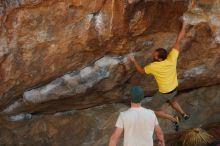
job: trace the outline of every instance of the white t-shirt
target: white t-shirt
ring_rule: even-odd
[[[116,123],[116,127],[125,129],[124,130],[124,146],[153,146],[153,135],[155,126],[158,125],[158,121],[156,117],[156,116],[152,110],[146,109],[142,107],[138,108],[131,108],[124,112],[121,112]]]

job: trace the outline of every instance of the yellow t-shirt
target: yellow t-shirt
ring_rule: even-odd
[[[144,67],[146,74],[152,74],[155,78],[159,87],[159,91],[162,93],[167,93],[173,90],[178,86],[177,73],[176,71],[177,59],[179,55],[179,51],[174,48],[173,48],[169,54],[166,60],[158,62],[154,62]]]

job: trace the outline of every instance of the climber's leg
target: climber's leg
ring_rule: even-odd
[[[163,119],[167,119],[171,121],[172,122],[178,122],[176,118],[173,116],[162,111],[154,111],[157,116]]]
[[[160,117],[161,118],[170,120],[174,125],[175,132],[176,131],[180,130],[179,129],[179,120],[177,116],[173,116],[162,111],[155,111],[156,116]]]
[[[168,102],[172,107],[174,109],[179,113],[181,113],[182,116],[184,113],[185,113],[181,107],[175,99],[175,97],[177,94],[177,90],[176,89],[170,92],[171,93],[164,94],[164,98],[166,98]]]
[[[185,113],[179,104],[176,100],[174,100],[170,102],[170,104],[172,107],[174,109],[182,115],[186,114]]]
[[[176,90],[173,94],[173,92],[168,94],[165,94],[158,92],[155,94],[150,102],[148,102],[149,108],[153,110],[157,116],[163,119],[167,119],[171,121],[174,125],[176,127],[174,127],[177,132],[179,128],[179,121],[177,116],[173,116],[161,110],[162,105],[165,103],[169,102],[169,100],[173,98],[176,94]]]
[[[178,121],[174,118],[175,117],[171,115],[166,113],[163,110],[162,112],[162,108],[163,104],[167,103],[169,100],[170,99],[166,96],[169,96],[169,94],[165,94],[158,92],[153,96],[153,97],[151,101],[149,102],[148,103],[149,107],[148,108],[152,109],[158,117],[165,119],[167,119],[173,122],[177,122]],[[170,97],[173,98],[173,97],[174,96]]]
[[[169,101],[169,102],[173,109],[174,109],[179,113],[180,113],[185,120],[187,120],[191,117],[189,115],[185,113],[181,106],[179,104],[175,99],[175,98]]]

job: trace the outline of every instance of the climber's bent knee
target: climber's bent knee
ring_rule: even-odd
[[[161,111],[161,108],[164,103],[171,103],[176,101],[175,96],[177,95],[177,91],[176,89],[174,90],[169,93],[162,93],[158,92],[154,95],[152,99],[149,103],[150,108],[155,111]]]

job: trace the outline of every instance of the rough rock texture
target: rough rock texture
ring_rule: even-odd
[[[201,127],[201,126],[209,124],[213,122],[219,122],[220,120],[220,91],[220,87],[218,84],[217,86],[205,87],[189,91],[184,92],[178,95],[177,100],[186,112],[190,114],[191,115],[191,119],[186,121],[183,119],[181,119],[181,115],[180,115],[173,110],[168,104],[164,104],[162,108],[163,110],[164,111],[173,115],[177,115],[180,117],[181,121],[180,126],[181,126],[180,130],[187,129],[195,127]],[[173,130],[172,124],[168,121],[164,120],[160,120],[160,124],[165,132],[166,133],[174,133]],[[144,106],[150,108],[151,106],[146,103]]]
[[[189,24],[195,25],[200,23],[203,22],[208,23],[213,32],[214,38],[215,36],[215,40],[219,45],[220,43],[220,4],[219,0],[200,0],[196,2],[196,0],[192,0],[192,4],[188,7],[190,7],[190,10],[184,14],[183,19],[184,20]]]
[[[140,85],[145,88],[146,95],[151,95],[156,91],[157,87],[154,79],[150,76],[141,75],[137,73],[134,74],[134,67],[130,62],[126,56],[117,57],[107,56],[98,60],[92,64],[80,70],[65,75],[44,86],[27,91],[24,93],[23,97],[7,108],[12,108],[11,112],[19,112],[23,111],[38,112],[53,112],[59,110],[67,110],[73,108],[80,109],[115,101],[121,101],[127,98],[126,95],[132,85]],[[220,70],[219,66],[220,60],[219,56],[220,52],[219,45],[215,44],[214,39],[212,37],[210,28],[205,24],[201,24],[194,27],[189,33],[185,41],[178,63],[178,76],[180,84],[179,90],[197,88],[203,86],[208,86],[219,83],[220,77]],[[150,52],[154,50],[157,46],[162,46],[166,48],[170,48],[174,42],[175,34],[173,33],[157,33],[144,37],[138,39],[143,40],[151,40],[155,44],[150,48],[144,49],[140,52],[136,53],[136,57],[140,63],[145,64],[145,59],[149,60]],[[158,40],[162,37],[167,38],[164,40]],[[57,105],[61,105],[58,110]]]
[[[179,89],[181,90],[213,85],[220,83],[219,57],[220,51],[218,41],[218,28],[219,4],[217,0],[209,1],[200,0],[189,6],[187,1],[174,1],[168,0],[163,2],[155,1],[147,1],[141,0],[135,1],[99,0],[101,1],[75,0],[21,1],[0,1],[1,14],[0,49],[1,50],[0,65],[0,109],[5,113],[34,112],[53,112],[67,110],[74,108],[81,109],[116,101],[119,102],[127,98],[127,92],[131,85],[137,84],[144,87],[147,95],[151,95],[156,91],[157,87],[152,77],[147,77],[134,73],[134,67],[128,60],[126,54],[131,52],[131,50],[136,51],[136,58],[144,65],[150,62],[151,52],[156,48],[163,47],[169,50],[173,45],[180,27],[180,17],[183,16],[183,20],[191,24],[195,25],[190,29],[184,42],[178,64],[178,76],[180,83]],[[203,21],[197,15],[204,15],[208,18]]]
[[[118,116],[120,111],[124,111],[128,109],[128,106],[121,104],[110,104],[84,110],[76,111],[72,111],[60,113],[45,115],[33,115],[31,120],[29,116],[13,116],[5,118],[0,121],[0,144],[6,145],[14,145],[18,144],[23,145],[48,145],[59,146],[63,145],[68,146],[106,146],[112,133],[114,129],[114,125]],[[213,122],[219,122],[220,116],[219,114],[220,110],[220,102],[219,98],[220,94],[220,85],[216,86],[208,87],[195,90],[182,94],[177,98],[181,104],[187,112],[191,113],[191,119],[186,122],[182,121],[181,127],[181,131],[189,128],[196,127],[200,127],[209,124]],[[172,124],[163,120],[159,120],[160,125],[166,134],[170,134],[175,133],[173,130]],[[164,110],[173,113],[170,107],[165,104],[164,106]],[[166,137],[170,139],[170,136]],[[215,135],[217,139],[217,135],[215,134]],[[118,144],[121,146],[122,144]]]
[[[180,95],[177,97],[184,109],[195,117],[181,125],[182,129],[186,129],[214,122],[219,122],[219,99],[220,95],[219,90],[220,78],[220,0],[205,0],[177,1],[171,0],[159,1],[137,0],[1,0],[0,5],[0,117],[0,144],[15,145],[19,141],[21,145],[72,145],[95,146],[106,145],[119,110],[123,110],[128,107],[123,104],[112,105],[116,102],[128,102],[128,92],[131,86],[138,85],[144,87],[147,96],[151,96],[158,89],[152,76],[146,76],[136,73],[134,66],[128,59],[128,54],[133,52],[137,59],[143,66],[151,62],[151,52],[160,46],[170,51],[174,43],[181,26],[182,20],[193,25],[189,30],[183,42],[180,56],[178,62],[178,74]],[[165,121],[160,121],[162,126],[166,133],[173,133],[170,123]],[[164,110],[173,113],[170,107],[164,104]],[[50,113],[50,115],[40,115],[43,113]],[[95,108],[94,106],[109,104]],[[68,110],[72,112],[59,113]],[[80,111],[71,111],[76,108]]]
[[[121,55],[130,52],[130,46],[136,46],[135,42],[137,37],[145,33],[148,27],[150,32],[165,31],[171,31],[175,32],[179,28],[180,24],[177,20],[187,8],[187,2],[174,2],[170,0],[163,3],[159,2],[131,1],[123,0],[119,1],[115,0],[96,0],[92,1],[88,0],[49,0],[45,1],[39,0],[27,0],[7,1],[0,1],[0,14],[1,18],[0,25],[1,29],[0,34],[0,63],[0,72],[1,76],[0,85],[0,108],[3,109],[15,100],[20,98],[24,91],[44,84],[71,71],[77,71],[101,58],[106,54],[110,54]]]
[[[53,115],[35,116],[30,120],[27,120],[12,122],[0,120],[0,145],[21,145],[28,146],[32,145],[41,146],[46,145],[61,146],[65,145],[66,146],[106,146],[109,140],[109,138],[114,129],[115,121],[118,115],[118,112],[127,109],[127,106],[120,104],[115,105],[106,105],[98,107],[91,109],[79,111],[72,111],[61,113],[57,113]],[[10,119],[8,120],[13,120],[16,118]]]

